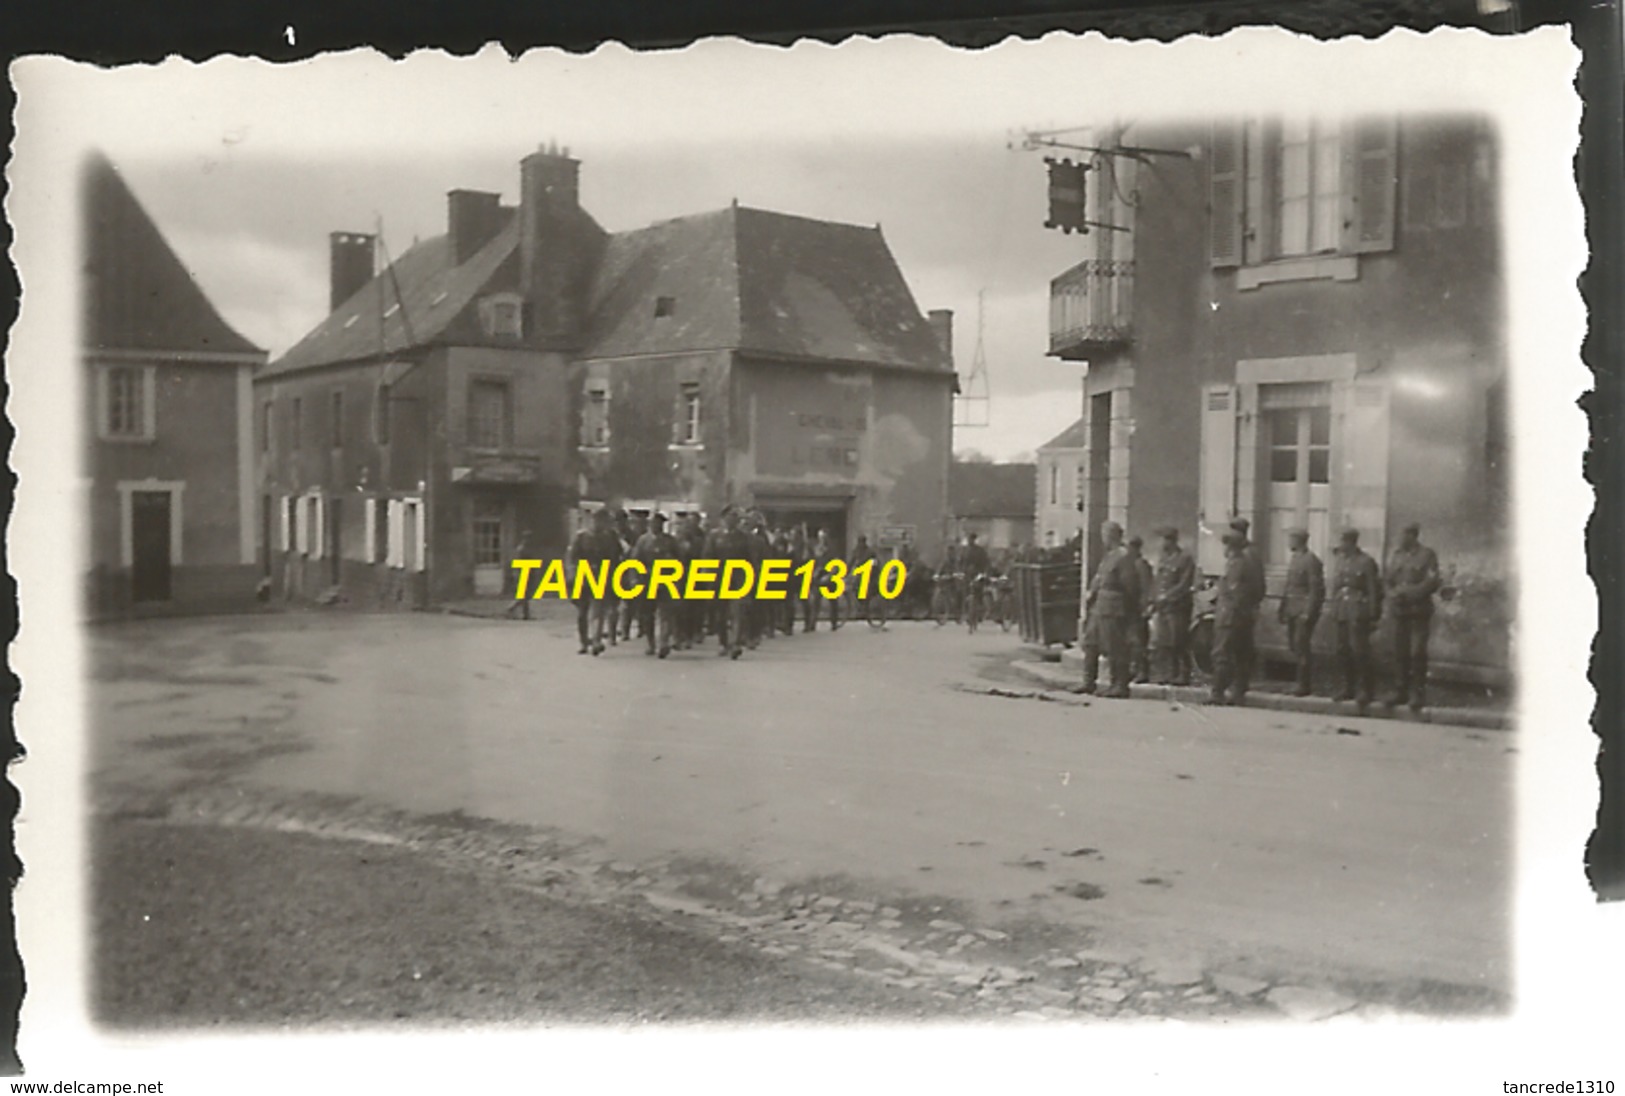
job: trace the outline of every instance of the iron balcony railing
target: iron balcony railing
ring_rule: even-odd
[[[1134,262],[1130,260],[1110,260],[1090,259],[1079,263],[1051,282],[1050,353],[1063,356],[1124,345],[1131,340]]]

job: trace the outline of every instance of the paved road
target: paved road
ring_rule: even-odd
[[[882,634],[861,626],[771,642],[734,664],[704,651],[657,661],[625,646],[596,659],[576,656],[565,619],[523,623],[424,615],[288,615],[120,626],[93,631],[98,786],[109,796],[140,788],[237,782],[261,792],[342,796],[417,816],[453,811],[600,841],[604,856],[633,865],[727,864],[748,879],[884,901],[930,901],[977,926],[1046,928],[1109,951],[1259,976],[1506,995],[1510,980],[1511,788],[1517,735],[1405,723],[1130,701],[1052,703],[985,695],[986,673],[1014,654],[1011,636],[903,623]]]

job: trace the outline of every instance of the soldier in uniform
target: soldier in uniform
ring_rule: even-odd
[[[1253,641],[1257,607],[1262,600],[1262,583],[1255,582],[1252,564],[1247,555],[1248,542],[1243,534],[1233,529],[1223,537],[1226,553],[1225,568],[1216,589],[1213,648],[1213,674],[1209,701],[1215,704],[1242,703],[1247,692],[1253,657]]]
[[[1163,526],[1156,531],[1163,541],[1162,551],[1155,565],[1152,602],[1154,651],[1162,652],[1162,669],[1158,678],[1161,684],[1186,685],[1189,680],[1190,665],[1189,636],[1197,569],[1193,558],[1179,546],[1178,531],[1174,526]]]
[[[829,608],[832,631],[841,628],[840,606],[841,598],[825,598],[822,589],[827,583],[833,590],[832,564],[840,559],[840,552],[830,539],[827,529],[820,528],[811,555],[816,564],[808,607],[808,631],[814,631],[820,612],[820,607],[827,604]]]
[[[1136,534],[1126,541],[1129,556],[1135,568],[1141,595],[1141,607],[1128,620],[1128,634],[1130,649],[1130,674],[1132,683],[1141,684],[1149,682],[1150,666],[1150,617],[1152,612],[1149,595],[1154,588],[1154,570],[1143,554],[1143,538]]]
[[[741,527],[740,513],[735,509],[727,506],[722,512],[723,526],[707,543],[706,557],[718,561],[719,578],[728,561],[741,560],[752,562],[755,550],[752,535]],[[717,627],[719,643],[718,655],[738,659],[742,654],[746,643],[750,640],[749,625],[750,597],[717,600]]]
[[[677,540],[666,532],[667,517],[657,512],[651,516],[647,530],[634,546],[633,557],[645,565],[646,571],[646,593],[638,602],[641,614],[641,628],[646,640],[646,654],[665,658],[669,655],[673,641],[673,619],[676,603],[664,588],[657,595],[647,578],[652,577],[654,562],[678,558]]]
[[[1265,571],[1261,555],[1249,538],[1250,521],[1243,516],[1231,520],[1230,529],[1239,537],[1241,556],[1246,566],[1246,593],[1251,600],[1245,629],[1238,629],[1233,638],[1233,650],[1235,657],[1235,702],[1240,703],[1249,688],[1255,660],[1255,630],[1257,609],[1263,602],[1266,591]]]
[[[1333,616],[1336,623],[1338,656],[1342,667],[1343,687],[1336,699],[1344,701],[1356,698],[1362,712],[1370,704],[1374,686],[1374,670],[1371,657],[1370,636],[1382,614],[1383,588],[1375,561],[1358,546],[1358,530],[1346,527],[1342,532],[1332,589]]]
[[[696,600],[679,600],[675,607],[676,629],[676,650],[687,650],[704,639],[704,603]],[[677,557],[683,564],[685,582],[690,564],[703,557],[705,537],[698,514],[690,512],[682,521],[676,535]]]
[[[504,590],[512,592],[515,598],[514,603],[507,608],[505,615],[511,619],[518,613],[527,621],[531,619],[530,602],[529,596],[518,596],[522,593],[517,588],[517,573],[512,566],[515,562],[534,558],[534,550],[531,545],[532,533],[524,529],[509,558],[510,569],[505,577]]]
[[[1436,552],[1420,543],[1418,523],[1404,526],[1401,543],[1389,558],[1384,578],[1393,624],[1393,648],[1396,660],[1396,691],[1389,701],[1390,707],[1408,703],[1414,713],[1424,708],[1430,629],[1434,606],[1433,597],[1441,583]]]
[[[606,562],[611,571],[620,559],[620,546],[607,509],[600,508],[592,512],[589,525],[577,533],[568,551],[568,568],[574,589],[575,575],[582,566],[595,567]],[[614,627],[612,612],[614,602],[606,598],[595,598],[586,584],[582,583],[580,594],[576,599],[578,634],[580,645],[579,654],[603,654],[605,626]]]
[[[1279,610],[1279,621],[1287,627],[1289,650],[1293,653],[1296,669],[1296,696],[1310,696],[1312,691],[1312,637],[1325,601],[1325,581],[1323,563],[1308,547],[1308,532],[1300,527],[1287,530],[1291,553],[1285,587]]]
[[[1129,620],[1137,613],[1140,600],[1139,573],[1122,542],[1123,530],[1116,522],[1108,520],[1100,528],[1105,551],[1091,579],[1085,601],[1086,618],[1082,645],[1084,665],[1083,693],[1096,692],[1100,656],[1104,653],[1109,664],[1112,682],[1111,688],[1101,695],[1121,698],[1129,696],[1129,658],[1127,631]]]

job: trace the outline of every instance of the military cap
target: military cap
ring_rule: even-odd
[[[650,517],[651,523],[664,526],[668,520],[667,515],[661,512],[655,511]]]
[[[1288,538],[1302,538],[1307,539],[1308,535],[1308,531],[1302,527],[1290,527],[1285,530],[1285,533]]]
[[[1413,534],[1420,534],[1420,524],[1417,522],[1410,522],[1403,527],[1403,532]]]
[[[1138,548],[1143,546],[1143,540],[1141,536],[1136,534],[1129,537],[1126,543],[1130,546]]]
[[[1346,542],[1357,542],[1359,538],[1359,531],[1353,527],[1344,527],[1341,531],[1340,535],[1342,540]]]
[[[1230,522],[1230,528],[1244,537],[1248,534],[1250,527],[1250,523],[1248,519],[1244,517],[1237,517]]]
[[[1107,520],[1101,524],[1101,531],[1102,537],[1109,532],[1114,532],[1120,535],[1123,531],[1121,525],[1112,520]]]
[[[1164,538],[1176,538],[1179,534],[1178,529],[1171,525],[1165,525],[1157,527],[1153,532],[1158,536]]]

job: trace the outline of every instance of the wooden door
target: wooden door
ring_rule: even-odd
[[[132,597],[135,602],[170,601],[172,591],[171,538],[171,495],[163,491],[136,491],[131,496],[132,573]]]

